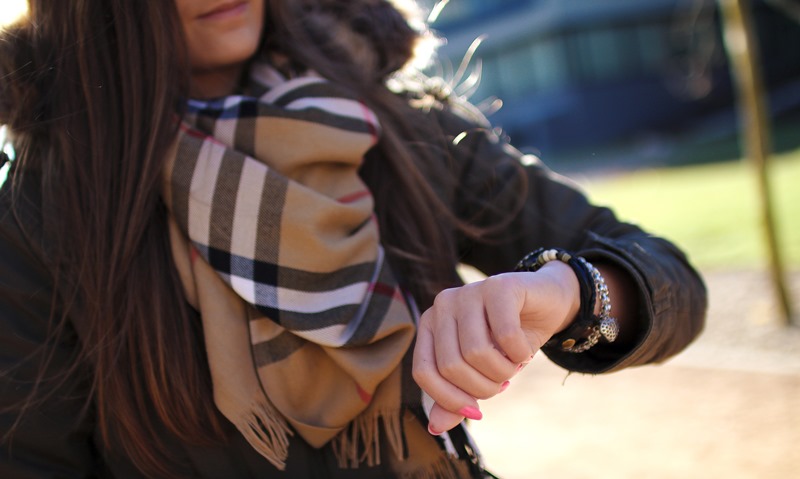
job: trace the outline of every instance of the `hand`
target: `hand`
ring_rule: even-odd
[[[432,307],[421,316],[414,354],[413,375],[417,383],[435,402],[430,414],[429,432],[439,434],[456,426],[463,418],[480,419],[481,415],[477,401],[491,398],[507,387],[507,383],[549,338],[566,327],[575,318],[580,305],[578,280],[570,267],[562,262],[549,262],[536,272],[507,273],[491,277],[475,283],[443,291],[436,298]]]

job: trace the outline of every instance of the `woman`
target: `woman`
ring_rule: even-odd
[[[422,80],[406,66],[424,33],[388,2],[377,0],[175,0],[95,0],[80,2],[30,0],[29,17],[2,34],[0,123],[8,124],[17,156],[0,197],[0,401],[3,442],[0,477],[480,477],[484,474],[461,420],[482,418],[478,402],[500,394],[538,349],[571,371],[599,373],[662,360],[684,348],[701,329],[706,300],[702,282],[677,249],[596,207],[546,169],[498,140],[480,117],[435,82]],[[454,268],[460,260],[490,275],[485,281],[461,287]],[[542,246],[566,249],[527,253]]]

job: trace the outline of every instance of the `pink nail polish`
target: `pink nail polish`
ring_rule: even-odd
[[[505,391],[510,385],[510,381],[505,381],[501,386],[500,390],[499,392],[501,393]]]
[[[434,436],[438,436],[442,434],[441,432],[438,432],[433,429],[429,423],[428,428],[428,433]]]
[[[463,408],[458,411],[461,415],[469,419],[476,420],[481,420],[483,416],[480,410],[475,407],[469,406]]]

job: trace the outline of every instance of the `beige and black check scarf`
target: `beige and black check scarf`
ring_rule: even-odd
[[[332,441],[342,468],[380,462],[380,433],[392,447],[398,471],[409,477],[437,476],[453,469],[441,462],[441,448],[402,413],[403,361],[416,331],[412,309],[385,260],[374,215],[372,196],[357,174],[365,152],[375,144],[381,129],[375,116],[363,103],[336,85],[312,74],[288,80],[268,65],[259,62],[252,67],[254,96],[229,96],[211,101],[191,101],[172,156],[168,161],[164,195],[171,213],[171,238],[177,266],[190,301],[201,313],[216,405],[260,454],[282,469],[288,456],[288,436],[296,432],[316,448]],[[429,464],[410,464],[402,458],[412,456]],[[460,476],[455,469],[445,477]],[[410,444],[409,436],[420,436]]]

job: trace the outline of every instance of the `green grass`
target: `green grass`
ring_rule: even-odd
[[[698,267],[706,269],[737,268],[766,265],[766,252],[762,222],[759,213],[757,186],[754,170],[747,162],[735,161],[722,163],[635,172],[613,177],[589,179],[581,182],[594,202],[611,206],[622,219],[638,224],[655,234],[668,238],[682,247]],[[800,149],[792,152],[773,157],[771,167],[772,195],[778,227],[779,240],[785,263],[791,267],[800,267]]]

